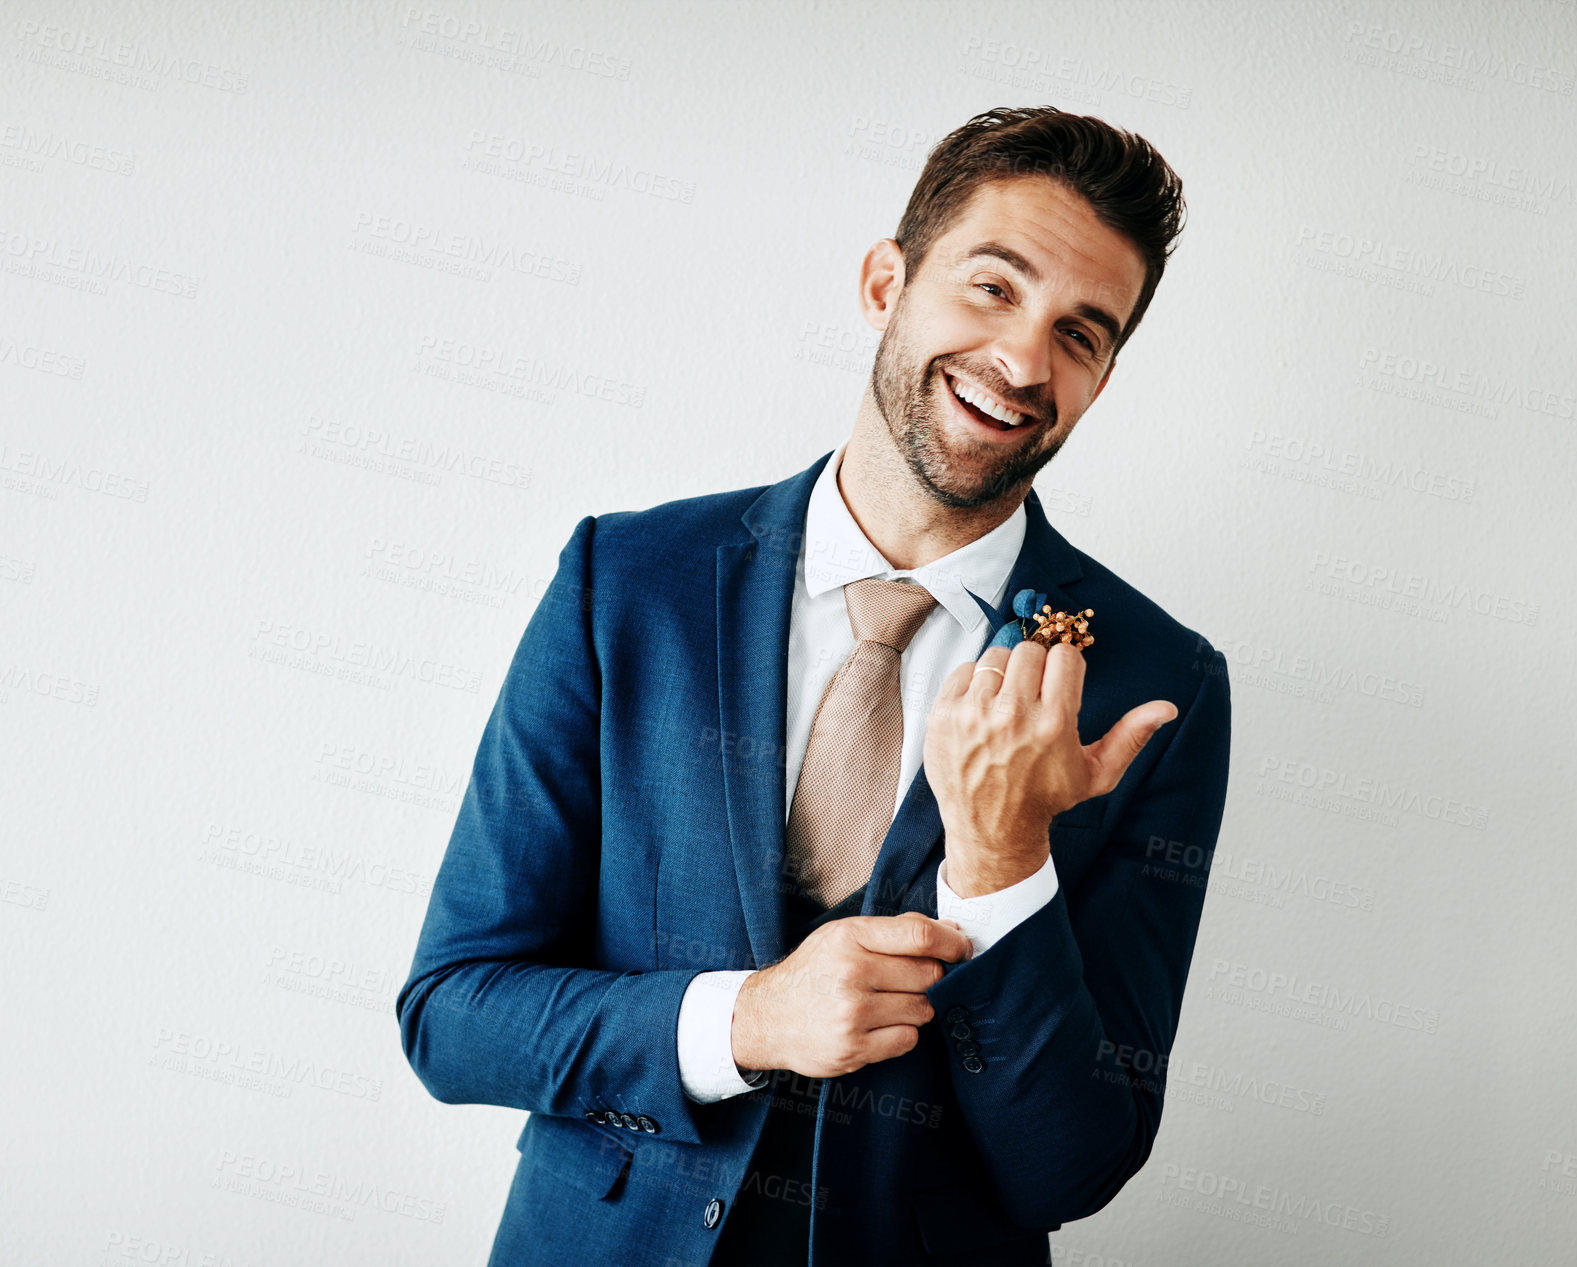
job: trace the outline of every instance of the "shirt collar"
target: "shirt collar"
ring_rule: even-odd
[[[1012,569],[1019,556],[1026,533],[1027,515],[1022,502],[1001,525],[946,555],[916,569],[894,569],[869,540],[853,518],[837,484],[837,475],[846,443],[827,460],[811,492],[806,513],[804,539],[804,576],[810,596],[872,576],[887,579],[909,578],[925,587],[965,630],[976,631],[987,616],[970,592],[986,600],[994,608],[999,607]]]

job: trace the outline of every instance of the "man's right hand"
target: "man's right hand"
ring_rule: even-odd
[[[835,1077],[908,1052],[918,1043],[918,1029],[935,1015],[925,991],[943,977],[943,963],[967,959],[972,952],[967,936],[955,925],[912,911],[895,916],[856,916],[832,921],[813,930],[789,956],[747,977],[737,996],[732,1026],[732,1052],[740,1069],[786,1069],[813,1078]]]

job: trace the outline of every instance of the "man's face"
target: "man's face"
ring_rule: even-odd
[[[1016,491],[1053,457],[1106,382],[1119,333],[1134,309],[1145,280],[1144,261],[1130,240],[1099,222],[1084,199],[1050,179],[1029,175],[980,186],[956,222],[933,242],[916,275],[906,277],[876,351],[872,386],[875,400],[897,447],[920,482],[940,503],[961,508],[979,506]],[[959,389],[984,395],[1024,417],[1022,426],[1006,427],[956,396]]]

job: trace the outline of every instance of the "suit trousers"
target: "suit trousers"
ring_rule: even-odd
[[[818,1197],[811,1184],[817,1106],[823,1081],[786,1070],[771,1070],[765,1087],[746,1094],[772,1097],[766,1121],[731,1211],[727,1213],[710,1267],[805,1267],[809,1259],[811,1210]],[[860,913],[865,894],[863,887],[830,908],[824,908],[796,885],[785,894],[785,928],[791,952],[820,924]]]

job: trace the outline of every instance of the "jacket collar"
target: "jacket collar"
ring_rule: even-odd
[[[983,624],[994,611],[980,596],[1000,596],[1024,541],[1026,513],[1021,504],[1000,524],[943,557],[914,569],[893,569],[856,522],[838,487],[837,468],[847,448],[845,444],[826,459],[812,485],[805,514],[802,559],[804,582],[811,597],[871,576],[891,572],[924,586],[963,629],[983,638],[987,632]]]

